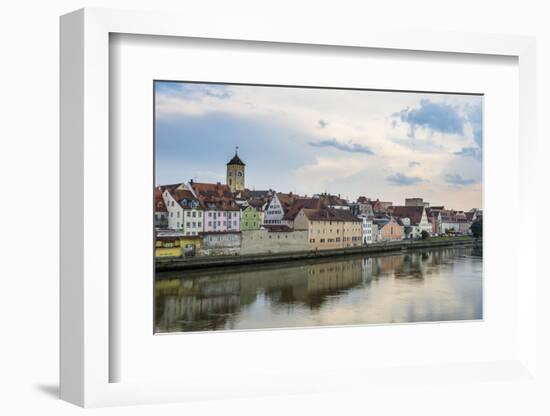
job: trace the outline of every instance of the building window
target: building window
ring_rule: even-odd
[[[202,227],[202,222],[198,222],[197,225],[198,227]]]
[[[192,223],[188,222],[186,223],[186,227],[190,227],[191,225],[190,224]]]
[[[324,243],[325,241],[325,239],[320,239],[320,243]]]
[[[192,217],[196,217],[196,213],[194,210],[192,213]]]
[[[311,243],[315,243],[315,239],[310,239],[309,242]]]

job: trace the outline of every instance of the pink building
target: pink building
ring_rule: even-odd
[[[215,232],[240,231],[240,208],[236,202],[235,197],[228,185],[223,185],[220,183],[199,183],[191,181],[188,186],[199,200],[204,211],[204,232]]]
[[[204,232],[240,231],[240,211],[238,207],[213,207],[212,204],[208,204],[204,214]]]

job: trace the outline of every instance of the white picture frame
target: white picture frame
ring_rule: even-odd
[[[61,377],[61,398],[82,407],[192,400],[200,398],[250,396],[266,394],[322,392],[342,388],[341,380],[348,376],[357,383],[374,383],[397,376],[407,377],[394,369],[382,368],[365,373],[344,368],[330,371],[331,376],[320,381],[317,373],[294,375],[284,371],[265,380],[247,384],[232,383],[223,377],[214,386],[206,380],[181,381],[111,382],[110,365],[119,358],[110,347],[110,317],[111,299],[109,246],[110,234],[110,171],[113,167],[109,155],[109,36],[114,33],[270,42],[286,44],[329,45],[340,47],[373,48],[460,54],[504,55],[517,58],[519,67],[519,135],[520,195],[522,199],[518,226],[525,230],[517,242],[519,261],[524,272],[517,295],[519,335],[518,355],[507,360],[463,364],[443,363],[439,366],[424,366],[420,362],[413,378],[432,379],[436,373],[448,378],[477,381],[471,374],[480,370],[502,374],[507,378],[520,380],[536,375],[536,291],[535,250],[530,249],[536,239],[534,227],[527,227],[527,208],[534,200],[536,191],[530,179],[535,169],[535,42],[533,38],[515,36],[459,33],[385,32],[363,30],[359,33],[328,34],[323,31],[300,32],[282,29],[275,24],[239,28],[238,33],[229,23],[206,27],[200,19],[192,20],[176,14],[93,9],[83,9],[61,17],[61,337],[60,341]],[[222,389],[223,383],[230,383],[230,388]]]

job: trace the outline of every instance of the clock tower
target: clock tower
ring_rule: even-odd
[[[227,164],[226,183],[230,188],[232,192],[240,191],[244,190],[245,186],[245,165],[239,157],[238,154],[238,147],[235,148],[235,154],[231,160]]]

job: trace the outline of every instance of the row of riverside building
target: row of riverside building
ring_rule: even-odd
[[[315,194],[311,196],[277,192],[271,189],[263,191],[252,190],[245,188],[245,165],[236,153],[227,164],[226,183],[204,183],[191,180],[184,183],[156,186],[155,191],[155,203],[156,257],[170,257],[211,255],[237,255],[335,249],[421,237],[423,231],[432,236],[447,234],[466,235],[470,233],[470,225],[483,214],[479,209],[473,209],[467,212],[448,210],[441,206],[431,207],[420,198],[408,198],[403,206],[395,206],[392,202],[362,197],[353,202],[325,193]]]

